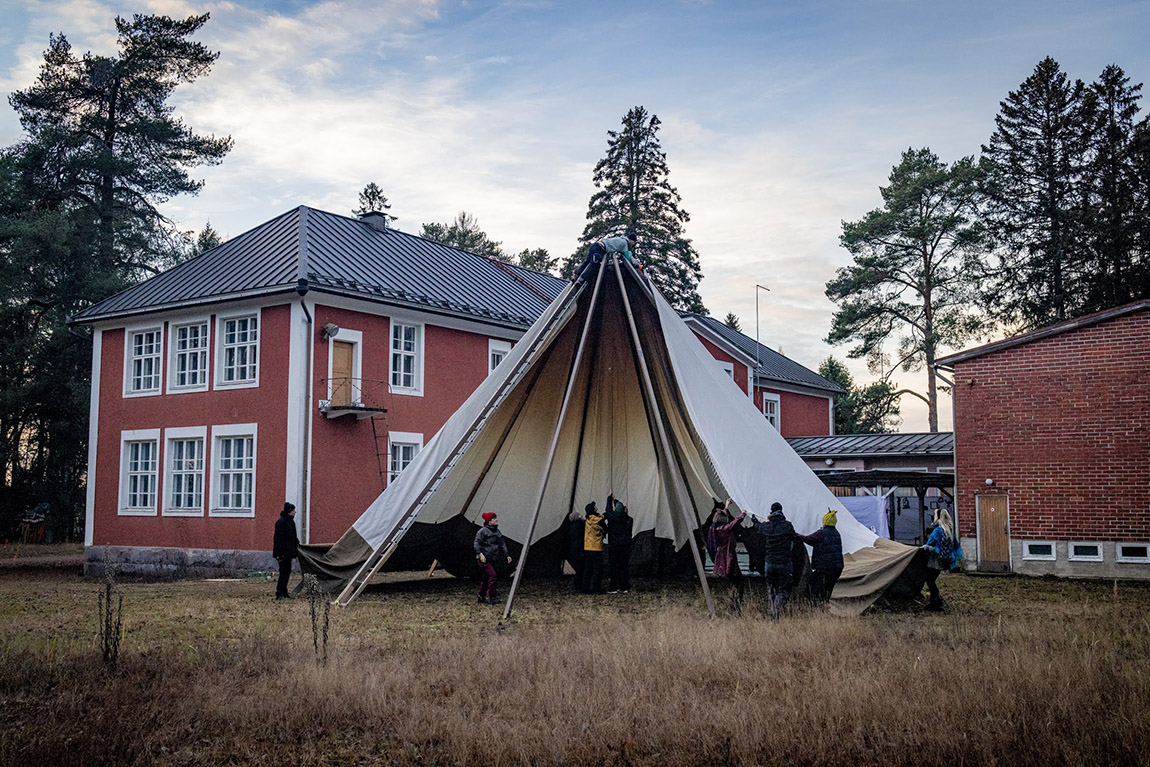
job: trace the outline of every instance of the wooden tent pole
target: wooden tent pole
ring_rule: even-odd
[[[705,570],[695,538],[687,508],[688,504],[683,502],[682,485],[686,481],[684,477],[676,475],[677,464],[674,460],[662,418],[662,414],[658,406],[643,350],[617,259],[612,260],[620,289],[628,322],[639,361],[639,365],[644,385],[656,425],[667,470],[671,476],[675,499],[674,504],[678,506],[680,514],[689,532],[688,539],[710,616],[715,617],[714,605]]]
[[[552,469],[563,423],[569,405],[597,303],[603,274],[607,267],[605,259],[598,271],[594,288],[562,403],[537,494],[531,519],[516,568],[502,617],[505,621],[509,616],[522,575],[542,504],[546,486]]]

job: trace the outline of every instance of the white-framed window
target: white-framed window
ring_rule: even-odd
[[[734,363],[727,361],[717,360],[718,363],[721,369],[723,369],[729,377],[733,380],[734,378]]]
[[[125,330],[125,373],[124,396],[145,396],[161,394],[163,338],[163,327],[159,326],[140,328],[130,328]]]
[[[422,360],[423,326],[414,324],[406,324],[393,321],[391,325],[390,364],[390,391],[399,393],[421,395],[423,366]]]
[[[1150,563],[1150,543],[1123,543],[1121,542],[1116,544],[1116,561],[1122,563],[1140,563],[1145,564]]]
[[[203,516],[204,509],[206,427],[172,427],[165,430],[165,468],[162,513],[166,516]]]
[[[1068,559],[1071,561],[1102,562],[1104,558],[1103,551],[1103,545],[1099,542],[1075,542],[1073,541],[1068,544]]]
[[[1056,545],[1054,541],[1023,541],[1022,545],[1023,549],[1023,560],[1054,561],[1057,559],[1056,552]]]
[[[212,449],[211,516],[254,517],[256,478],[257,424],[232,424],[212,427]]]
[[[155,516],[157,512],[158,466],[160,429],[147,429],[143,430],[126,430],[121,432],[121,460],[118,514],[132,516]]]
[[[423,433],[395,432],[389,432],[389,456],[388,479],[389,484],[396,479],[403,470],[407,467],[422,448],[423,444]]]
[[[258,386],[259,376],[259,334],[260,314],[257,312],[231,316],[221,316],[217,318],[217,353],[215,382],[216,388],[245,388]]]
[[[510,352],[512,344],[508,341],[493,339],[489,339],[489,349],[488,362],[489,374],[494,371]]]
[[[171,325],[169,341],[170,357],[168,369],[168,393],[179,393],[195,391],[206,391],[208,387],[208,356],[210,347],[209,324],[205,319],[192,322]]]
[[[763,391],[762,394],[762,410],[765,417],[769,423],[777,429],[779,429],[781,409],[781,399],[780,395]]]

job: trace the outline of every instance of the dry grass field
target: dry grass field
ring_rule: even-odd
[[[630,595],[571,596],[564,581],[526,583],[510,623],[499,626],[499,608],[475,604],[472,582],[441,576],[391,579],[350,607],[332,609],[326,665],[316,660],[308,600],[274,602],[270,580],[122,582],[125,637],[116,669],[104,666],[97,631],[97,581],[85,581],[70,567],[0,569],[0,763],[7,765],[689,765],[700,764],[1009,765],[1150,764],[1150,586],[950,575],[941,580],[949,611],[875,610],[848,620],[801,611],[774,622],[763,617],[762,594],[752,591],[742,617],[706,618],[697,584],[641,581]]]

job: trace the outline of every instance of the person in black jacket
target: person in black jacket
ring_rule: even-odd
[[[498,528],[497,515],[492,511],[481,514],[484,524],[478,531],[474,540],[474,547],[481,578],[478,596],[478,603],[497,605],[499,601],[496,591],[496,571],[493,564],[505,558],[508,564],[512,563],[504,538]]]
[[[279,573],[276,590],[276,599],[285,599],[290,597],[287,587],[291,572],[293,561],[298,554],[299,541],[294,520],[295,514],[295,505],[289,502],[285,502],[283,509],[275,524],[272,553],[279,566]]]
[[[811,586],[812,596],[816,605],[825,605],[832,596],[833,589],[844,568],[841,534],[837,530],[837,514],[832,508],[823,517],[823,527],[808,536],[799,535],[798,538],[813,548],[811,560]]]
[[[568,547],[567,559],[575,573],[571,591],[583,592],[583,577],[585,560],[584,551],[585,520],[582,514],[576,509],[572,509],[567,519]]]
[[[765,538],[765,575],[772,599],[772,616],[778,616],[785,607],[790,597],[793,584],[792,554],[795,536],[793,525],[784,516],[781,504],[775,501],[772,505],[766,524],[761,527]]]
[[[609,593],[629,592],[629,562],[632,541],[633,519],[629,514],[627,508],[622,502],[615,499],[612,492],[608,499],[607,524],[609,573],[610,577]]]

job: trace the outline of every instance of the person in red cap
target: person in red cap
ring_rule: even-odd
[[[479,604],[498,604],[499,601],[495,590],[496,582],[496,573],[493,562],[499,557],[505,557],[508,564],[512,561],[507,549],[505,541],[498,527],[497,515],[493,512],[486,512],[481,515],[484,523],[477,533],[474,540],[474,548],[480,573],[480,584],[478,598]]]

